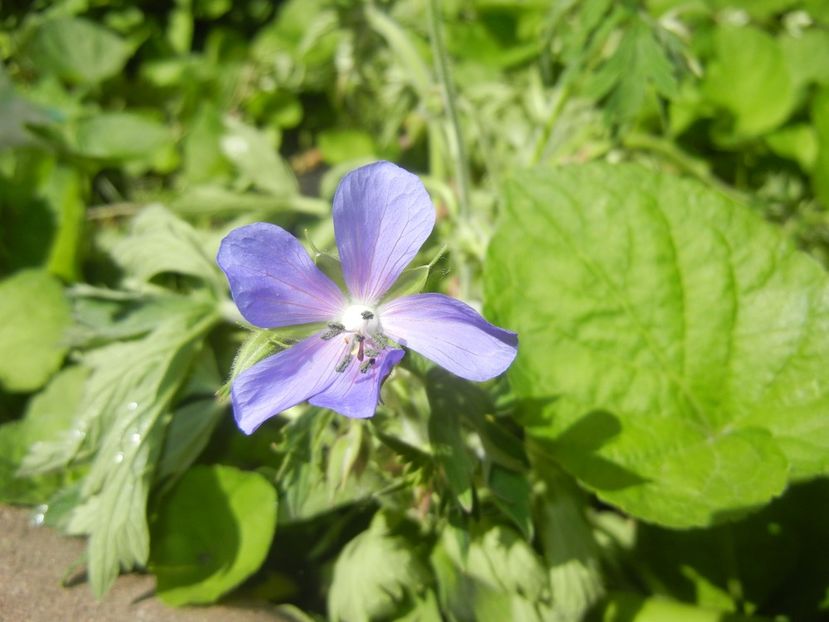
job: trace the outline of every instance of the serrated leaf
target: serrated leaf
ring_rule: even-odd
[[[113,249],[114,259],[133,276],[143,281],[147,281],[159,274],[168,272],[193,276],[217,287],[224,287],[222,278],[215,261],[215,245],[213,240],[207,240],[203,234],[162,206],[156,204],[145,207],[132,221],[131,234],[121,239]]]
[[[395,617],[421,588],[427,580],[427,572],[413,551],[414,547],[403,538],[391,533],[382,514],[378,514],[369,529],[359,534],[344,547],[334,566],[333,577],[328,599],[328,614],[331,621],[358,622]]]
[[[618,47],[610,59],[592,79],[592,85],[588,87],[588,92],[599,97],[609,94],[606,108],[609,115],[615,119],[626,121],[635,117],[643,106],[650,89],[667,98],[675,97],[677,90],[677,81],[674,67],[655,37],[651,27],[638,17],[634,17],[625,30]]]
[[[146,521],[146,502],[153,476],[153,468],[162,446],[167,420],[162,417],[183,380],[205,333],[217,320],[211,309],[198,304],[193,304],[176,316],[169,316],[154,330],[141,339],[108,345],[86,353],[83,363],[91,372],[77,415],[54,441],[33,444],[20,469],[23,474],[34,474],[63,469],[68,464],[82,461],[94,453],[91,468],[82,482],[80,502],[67,521],[67,530],[74,534],[89,534],[88,573],[93,593],[100,597],[108,590],[120,570],[145,564],[149,550],[149,534]]]
[[[548,580],[543,566],[536,552],[512,530],[502,526],[493,526],[473,535],[459,531],[452,527],[444,527],[441,539],[433,551],[431,561],[436,576],[442,611],[450,613],[453,620],[479,620],[483,622],[496,622],[504,620],[524,620],[531,622],[554,619]]]
[[[257,570],[267,555],[276,526],[277,500],[275,488],[258,473],[242,471],[231,467],[215,465],[194,467],[185,474],[170,494],[162,501],[153,530],[151,567],[157,579],[158,597],[168,605],[205,604],[213,602],[238,585]]]
[[[554,171],[543,169],[522,172],[505,189],[506,216],[491,246],[486,270],[487,301],[498,323],[518,331],[522,345],[510,375],[515,392],[526,402],[525,415],[530,434],[547,441],[551,455],[602,498],[645,520],[678,527],[711,524],[768,501],[782,491],[789,478],[811,477],[829,471],[829,431],[822,417],[829,399],[829,304],[827,275],[811,258],[795,250],[783,235],[746,208],[696,183],[634,167],[597,164]]]
[[[125,42],[117,35],[100,25],[86,19],[75,17],[62,17],[44,22],[38,26],[30,43],[29,52],[37,68],[44,72],[51,72],[68,81],[79,83],[96,83],[115,75],[122,69],[131,51]]]
[[[44,270],[25,270],[0,281],[0,357],[0,386],[9,391],[23,392],[35,390],[44,384],[61,363],[67,350],[65,335],[71,321],[69,305],[65,297],[60,282]]]

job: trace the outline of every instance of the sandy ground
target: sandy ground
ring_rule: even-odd
[[[70,587],[61,587],[61,581],[68,567],[80,558],[85,544],[81,540],[65,538],[47,528],[30,525],[31,510],[0,505],[0,622],[208,622],[268,622],[286,620],[265,603],[231,603],[202,608],[171,609],[153,597],[154,581],[153,576],[132,574],[120,577],[111,591],[102,602],[97,602],[92,596],[87,585],[81,582]]]

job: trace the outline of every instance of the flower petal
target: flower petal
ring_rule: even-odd
[[[516,356],[518,339],[516,334],[492,325],[473,309],[464,303],[440,294],[428,293],[408,296],[390,301],[379,310],[380,321],[385,334],[399,343],[414,350],[453,373],[468,380],[481,381],[491,378],[505,371]]]
[[[349,346],[340,339],[322,340],[318,334],[302,341],[291,347],[263,360],[243,372],[232,383],[231,394],[234,414],[239,428],[249,435],[266,420],[324,390],[340,375],[334,370],[347,351]]]
[[[268,328],[327,321],[337,317],[345,306],[345,298],[337,286],[317,268],[298,240],[282,228],[269,223],[255,223],[234,230],[223,239],[216,259],[228,278],[233,299],[246,320],[257,326]]]
[[[360,373],[360,362],[355,359],[344,372],[340,373],[333,383],[321,392],[309,399],[310,403],[317,406],[329,408],[339,413],[352,418],[367,418],[374,415],[379,399],[379,395],[382,384],[393,368],[403,357],[404,351],[400,349],[386,349],[377,357],[375,365],[365,373]]]
[[[333,217],[338,249],[343,268],[345,282],[356,301],[368,304],[376,304],[415,256],[433,229],[435,220],[434,206],[420,179],[415,175],[389,162],[378,162],[354,170],[343,178],[334,196]]]

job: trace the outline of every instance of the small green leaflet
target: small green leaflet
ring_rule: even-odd
[[[611,57],[595,75],[588,87],[588,92],[595,97],[609,96],[606,107],[608,113],[614,120],[625,121],[635,118],[644,105],[650,88],[663,97],[672,98],[677,92],[676,69],[655,35],[655,30],[638,16],[634,16],[630,24],[626,27],[618,47]]]
[[[808,478],[829,472],[829,429],[824,415],[829,401],[829,280],[817,263],[794,248],[783,235],[746,208],[696,183],[636,167],[594,164],[557,170],[541,169],[519,172],[504,190],[506,214],[490,248],[485,277],[488,304],[497,322],[518,332],[522,343],[509,377],[522,403],[525,424],[558,462],[607,501],[640,518],[673,527],[706,525],[734,517],[779,495],[790,479]]]

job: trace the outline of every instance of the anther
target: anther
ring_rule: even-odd
[[[374,313],[368,310],[365,310],[361,312],[361,317],[365,320],[369,320],[374,319]]]
[[[328,330],[320,336],[324,340],[329,340],[335,337],[343,332],[345,328],[341,323],[335,322],[329,322],[328,325],[329,330]]]
[[[375,358],[369,358],[363,362],[360,368],[360,372],[364,374],[367,373],[370,368],[375,364],[376,360]]]
[[[334,371],[338,373],[343,373],[346,369],[352,360],[353,359],[353,355],[349,353],[339,362]]]

